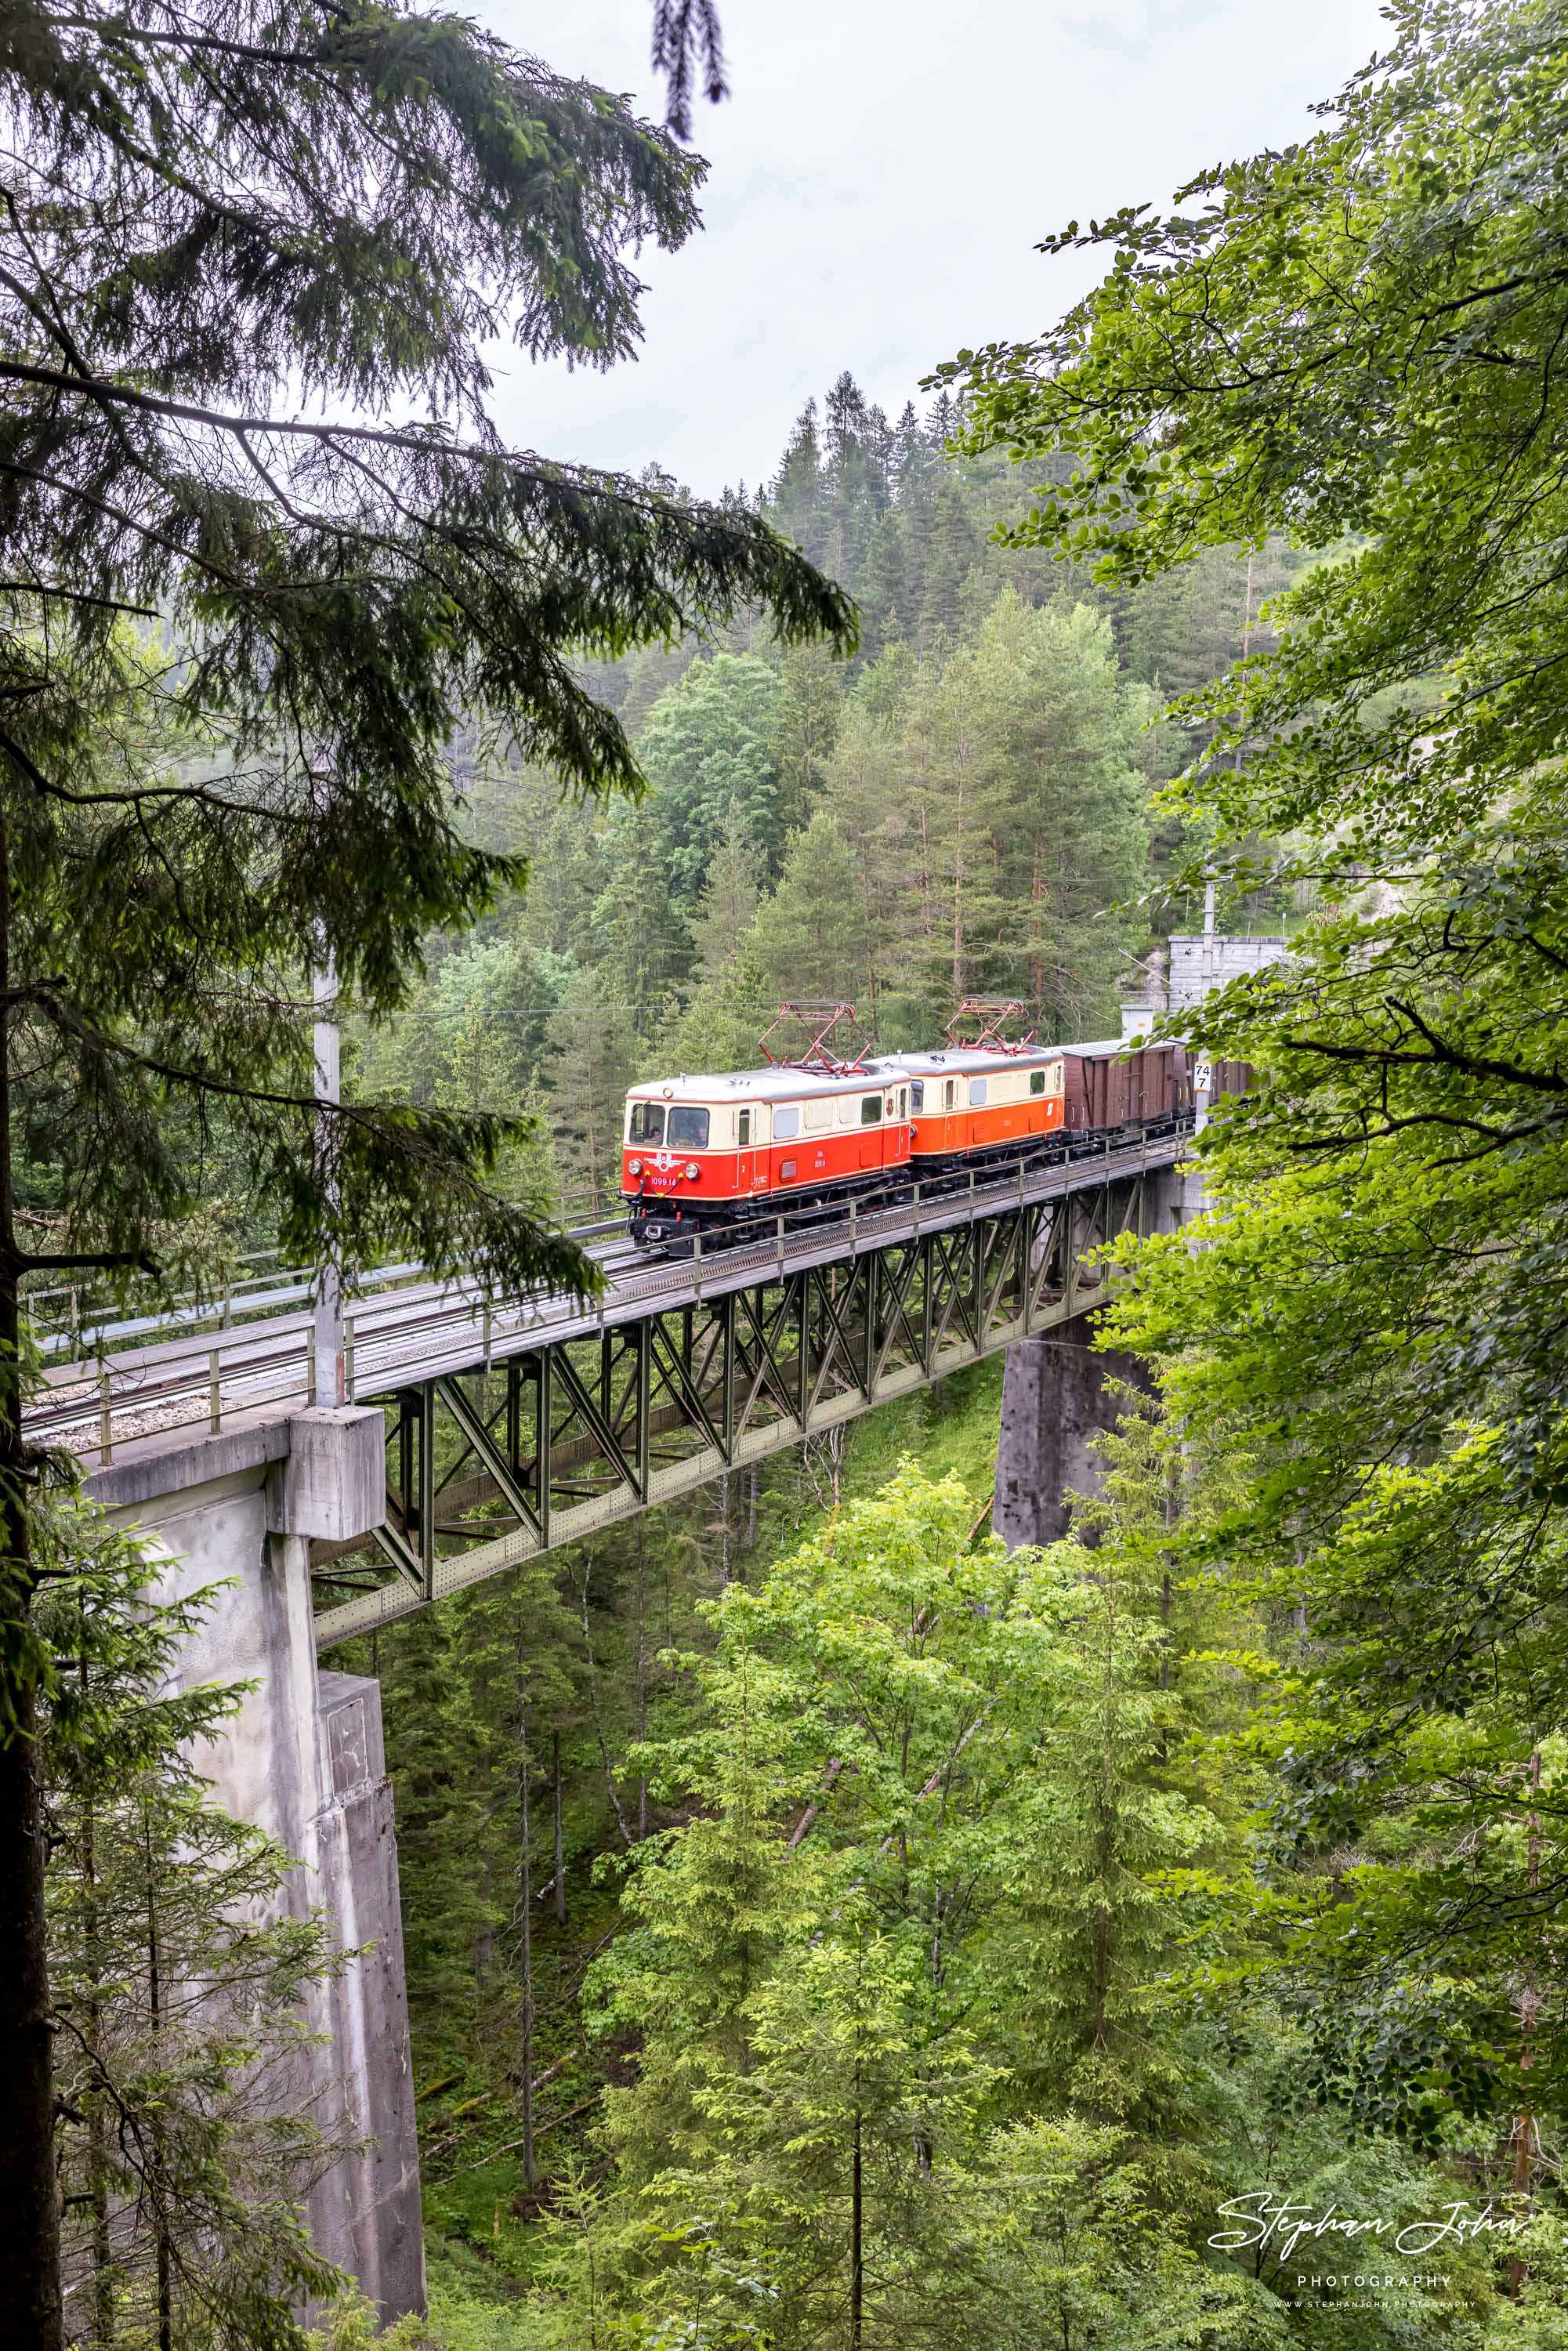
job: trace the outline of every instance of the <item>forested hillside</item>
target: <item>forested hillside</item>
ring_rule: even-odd
[[[1191,897],[1163,889],[1177,837],[1152,816],[1153,788],[1189,761],[1209,730],[1160,726],[1163,701],[1220,676],[1245,647],[1269,642],[1261,608],[1291,575],[1281,540],[1250,556],[1210,550],[1178,576],[1110,593],[1079,567],[998,543],[996,529],[1026,515],[1037,470],[944,455],[958,419],[946,395],[891,423],[845,376],[803,412],[758,504],[768,518],[848,586],[861,604],[860,652],[846,663],[820,644],[781,651],[763,619],[593,671],[591,685],[621,713],[651,791],[606,813],[567,800],[545,775],[464,769],[471,828],[487,846],[528,853],[528,889],[463,941],[434,941],[429,975],[409,1012],[360,1044],[358,1086],[448,1108],[536,1108],[545,1130],[512,1172],[578,1207],[602,1210],[613,1195],[620,1098],[633,1074],[754,1064],[758,1030],[782,996],[844,998],[887,1048],[935,1042],[956,997],[977,991],[1021,998],[1048,1040],[1117,1032],[1117,989],[1156,933],[1197,915]],[[1261,925],[1282,918],[1278,899],[1241,897],[1226,919]]]
[[[698,1660],[714,1649],[713,1609],[730,1590],[758,1589],[773,1563],[893,1473],[906,1448],[932,1477],[960,1476],[970,1494],[966,1530],[989,1493],[999,1375],[991,1364],[833,1437],[660,1510],[338,1652],[337,1664],[379,1674],[397,1800],[399,1861],[429,2215],[437,2274],[468,2246],[494,2266],[475,2291],[514,2291],[533,2273],[545,2248],[540,2226],[576,2172],[604,2178],[596,2134],[607,2089],[634,2080],[643,2035],[634,2020],[610,2017],[594,1969],[618,1935],[620,1896],[632,1858],[663,1852],[670,1830],[693,1817],[695,1791],[655,1764],[654,1743],[703,1735]]]
[[[339,1657],[380,1674],[395,1787],[432,2283],[431,2317],[399,2338],[437,2351],[566,2351],[566,2346],[950,2344],[980,2351],[1395,2351],[1436,2339],[1474,2351],[1553,2347],[1500,2296],[1495,2237],[1457,2230],[1423,2261],[1294,2241],[1265,2208],[1281,2200],[1414,2231],[1480,2207],[1496,2175],[1486,2140],[1362,2116],[1332,2074],[1320,2021],[1270,1975],[1278,1920],[1243,1926],[1237,1890],[1256,1869],[1271,1774],[1249,1731],[1272,1675],[1312,1672],[1315,1646],[1286,1617],[1218,1578],[1175,1573],[1174,1530],[1200,1543],[1238,1503],[1244,1479],[1197,1465],[1148,1396],[1124,1395],[1122,1429],[1101,1447],[1107,1484],[1069,1542],[1009,1559],[987,1530],[1000,1378],[993,1364],[728,1484],[406,1621]],[[1376,2294],[1323,2294],[1353,2263],[1375,2270]]]

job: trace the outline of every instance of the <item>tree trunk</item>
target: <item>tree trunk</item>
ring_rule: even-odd
[[[859,2074],[857,2067],[856,2083],[857,2104],[854,2117],[852,2175],[850,2310],[849,2351],[862,2351],[863,2309],[863,2199],[862,2118],[858,2102]]]
[[[0,2343],[25,2351],[62,2351],[63,2331],[59,2271],[60,2211],[53,2162],[54,2107],[45,1914],[45,1838],[37,1740],[37,1697],[28,1621],[34,1587],[28,1526],[26,1462],[22,1432],[21,1270],[16,1238],[8,1069],[10,896],[5,822],[0,813],[0,1605],[12,1625],[0,1660],[0,2043],[7,2055],[0,2081],[0,2205],[14,2249],[0,2311]]]
[[[1171,1677],[1170,1652],[1170,1627],[1173,1605],[1173,1585],[1169,1566],[1166,1562],[1162,1572],[1160,1611],[1163,1632],[1158,1685],[1163,1692],[1169,1688]],[[1163,1767],[1169,1761],[1169,1725],[1162,1722],[1158,1744],[1159,1759]]]
[[[596,1093],[597,1070],[591,1068],[589,1082],[586,1088],[586,1134],[590,1190],[591,1216],[597,1217],[600,1212],[599,1158],[598,1124],[596,1115]]]
[[[1527,2220],[1531,2210],[1535,2126],[1533,2114],[1527,2099],[1517,2119],[1513,2187]],[[1532,1967],[1527,1967],[1520,2000],[1521,2073],[1526,2083],[1533,2062],[1533,2046],[1539,1995]],[[1527,1884],[1532,1896],[1540,1891],[1541,1823],[1539,1813],[1532,1810],[1527,1823]],[[1521,2294],[1527,2274],[1526,2263],[1515,2253],[1509,2263],[1509,2293],[1517,2299]],[[1538,1747],[1530,1759],[1529,1774],[1532,1794],[1540,1789],[1541,1754]]]
[[[964,815],[964,795],[961,770],[956,797],[954,866],[952,982],[955,998],[964,997],[964,893],[965,872],[963,835]]]
[[[1044,977],[1041,944],[1042,918],[1040,911],[1043,901],[1042,848],[1040,836],[1037,833],[1032,836],[1031,911],[1031,935],[1029,963],[1029,982],[1032,1008],[1038,1020],[1043,1008]]]
[[[645,1738],[646,1727],[645,1565],[645,1556],[642,1531],[639,1525],[637,1542],[637,1632],[635,1677],[635,1713],[636,1737],[640,1746]],[[648,1781],[645,1773],[639,1776],[638,1792],[637,1831],[640,1841],[647,1836]]]
[[[554,1911],[558,1924],[563,1927],[568,1923],[564,1870],[563,1793],[561,1763],[560,1735],[558,1729],[553,1735],[552,1752],[553,1848],[554,1871],[553,1894]]]
[[[1254,553],[1249,549],[1247,559],[1243,622],[1240,643],[1240,660],[1244,664],[1249,656],[1250,637],[1252,631],[1252,603],[1254,581]],[[1232,765],[1233,772],[1240,774],[1244,758],[1244,745],[1239,740],[1233,753]]]
[[[59,2351],[63,2341],[59,2283],[59,2209],[53,2164],[53,2097],[44,1898],[44,1830],[37,1758],[36,1695],[30,1674],[8,1657],[4,1667],[11,1733],[0,1745],[0,2035],[9,2054],[5,2093],[0,2098],[0,2205],[15,2235],[9,2292],[0,2308],[0,2344],[15,2344],[20,2351]],[[26,1531],[23,1509],[14,1489],[0,1495],[0,1532],[10,1588],[26,1587]],[[0,1460],[0,1478],[10,1487],[9,1464]],[[0,1296],[0,1322],[7,1301]]]
[[[475,1938],[473,1957],[476,1990],[482,2004],[495,1953],[496,1937],[494,1927],[486,1922],[478,1929]],[[481,1865],[479,1893],[481,1904],[487,1907],[492,1896],[492,1879],[489,1861],[486,1857]]]
[[[588,1572],[586,1568],[580,1589],[585,1658],[588,1668],[590,1699],[601,1756],[605,1790],[622,1844],[629,1849],[633,1842],[615,1785],[601,1705],[596,1665],[590,1629],[588,1586]]]
[[[524,2189],[532,2190],[537,2178],[534,2126],[534,2039],[535,2011],[532,1957],[532,1880],[530,1820],[530,1773],[528,1744],[528,1728],[527,1701],[519,1690],[520,1925],[521,1992],[519,2064]],[[524,1669],[519,1656],[519,1678]]]
[[[166,2186],[161,2128],[154,2119],[150,2139],[154,2175],[152,2202],[155,2242],[158,2351],[172,2351],[172,2279],[171,2247],[165,2209]],[[148,2017],[152,2042],[160,2064],[159,2036],[162,2015],[162,1964],[158,1935],[156,1886],[150,1826],[144,1809],[143,1818],[146,1872],[148,1988]]]
[[[109,2150],[103,2102],[96,2083],[89,2083],[87,2095],[88,2197],[89,2201],[91,2253],[90,2329],[94,2351],[111,2351],[114,2335],[114,2281],[108,2192]],[[103,1964],[99,1907],[94,1805],[89,1798],[82,1808],[81,1862],[83,1951],[89,1989],[86,2008],[86,2052],[95,2070],[103,2067],[101,2000]],[[84,1700],[89,1682],[86,1657],[79,1664],[79,1679]]]

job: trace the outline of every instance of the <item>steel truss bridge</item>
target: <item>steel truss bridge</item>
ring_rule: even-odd
[[[546,1334],[492,1325],[488,1351],[475,1346],[397,1384],[388,1402],[387,1523],[355,1549],[313,1546],[319,1648],[386,1623],[448,1593],[814,1436],[1083,1311],[1103,1296],[1104,1274],[1084,1259],[1124,1230],[1152,1230],[1171,1196],[1168,1174],[1185,1142],[1174,1135],[947,1193],[908,1199],[795,1233],[768,1217],[769,1237],[622,1275],[595,1311],[572,1314]]]
[[[602,1297],[590,1304],[549,1294],[488,1303],[471,1282],[434,1283],[415,1267],[383,1269],[347,1305],[348,1400],[382,1405],[387,1421],[386,1522],[353,1545],[312,1544],[319,1649],[392,1621],[461,1588],[810,1437],[1083,1311],[1104,1297],[1104,1273],[1086,1259],[1120,1233],[1170,1223],[1171,1172],[1186,1149],[1186,1127],[1129,1143],[1101,1142],[945,1185],[903,1186],[883,1202],[825,1215],[762,1215],[738,1237],[676,1259],[633,1249],[621,1224],[578,1228],[606,1279]],[[300,1270],[260,1279],[217,1307],[100,1330],[66,1362],[57,1344],[28,1416],[28,1435],[105,1464],[178,1437],[252,1426],[315,1402],[310,1276]]]

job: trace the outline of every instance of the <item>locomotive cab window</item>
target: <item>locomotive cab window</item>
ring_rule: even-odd
[[[658,1145],[664,1140],[664,1107],[661,1102],[637,1102],[632,1105],[630,1128],[630,1141],[634,1144]]]
[[[668,1123],[668,1141],[671,1147],[706,1148],[709,1140],[710,1114],[707,1108],[686,1105],[672,1106]]]
[[[949,1079],[945,1081],[943,1092],[944,1097],[943,1106],[945,1110],[951,1111],[955,1106],[956,1101],[956,1081]]]
[[[747,1108],[740,1110],[737,1113],[737,1148],[744,1150],[750,1146],[751,1135],[751,1111]]]
[[[773,1119],[773,1134],[776,1142],[789,1139],[798,1135],[800,1125],[800,1111],[798,1105],[787,1105],[775,1110]]]
[[[1040,1096],[1045,1093],[1046,1071],[1042,1069],[1031,1071],[1030,1078],[1030,1092],[1032,1096]]]
[[[982,1105],[987,1102],[988,1089],[988,1081],[983,1077],[971,1079],[969,1088],[969,1099],[971,1106]]]
[[[913,1112],[916,1114],[921,1113],[924,1108],[924,1099],[925,1090],[923,1081],[916,1080],[911,1082],[910,1093]]]
[[[863,1127],[878,1124],[881,1121],[883,1113],[883,1098],[879,1095],[863,1097],[861,1102],[861,1123]]]

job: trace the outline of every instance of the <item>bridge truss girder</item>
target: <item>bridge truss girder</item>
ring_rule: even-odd
[[[316,1545],[317,1644],[322,1649],[814,1436],[1084,1311],[1105,1297],[1105,1273],[1084,1260],[1124,1230],[1149,1230],[1156,1169],[1120,1176],[1047,1199],[1023,1201],[821,1263],[730,1277],[718,1259],[701,1296],[675,1306],[644,1306],[586,1336],[517,1349],[398,1390],[388,1397],[386,1523],[355,1546]]]

